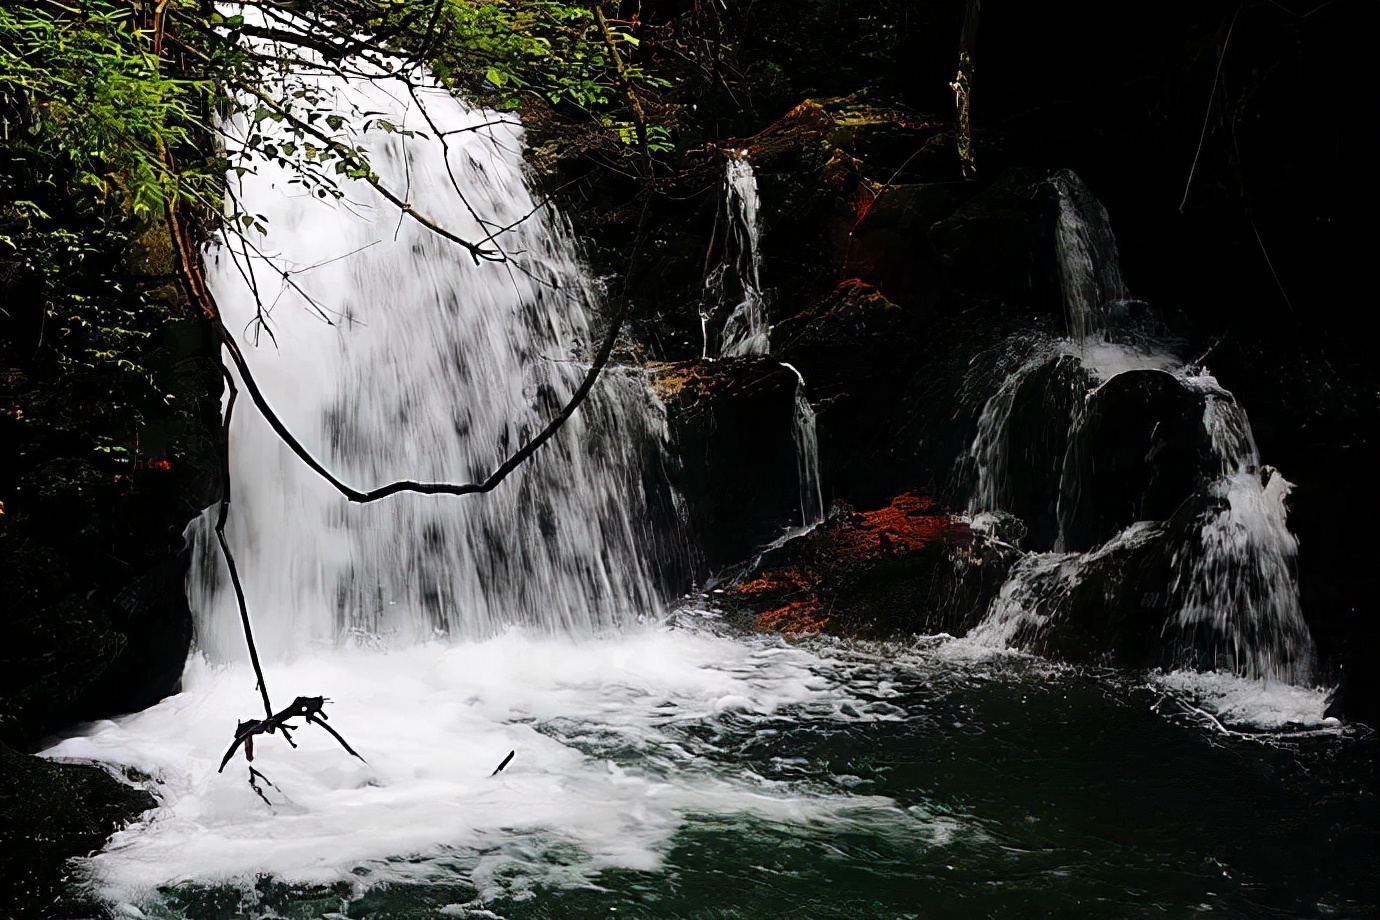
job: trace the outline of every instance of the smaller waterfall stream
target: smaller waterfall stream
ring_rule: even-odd
[[[969,448],[965,462],[971,466],[974,483],[967,509],[972,514],[995,510],[1007,510],[1009,506],[1007,490],[1009,455],[1008,428],[1017,393],[1028,378],[1061,351],[1060,344],[1041,341],[1029,354],[1022,357],[1014,369],[1005,375],[997,389],[986,401],[978,416],[975,436]]]
[[[815,413],[806,396],[804,378],[794,366],[783,362],[783,366],[791,370],[797,376],[797,385],[795,393],[792,433],[796,454],[800,493],[801,525],[808,528],[825,520],[819,469],[818,438]]]
[[[1055,237],[1060,279],[1069,333],[1075,343],[1084,346],[1105,339],[1112,312],[1128,298],[1121,275],[1116,243],[1105,207],[1091,193],[1077,175],[1066,169],[1054,174],[1050,182],[1058,194],[1059,206]]]
[[[746,156],[729,155],[726,167],[724,221],[727,226],[724,261],[706,278],[705,307],[701,312],[705,359],[711,358],[711,319],[732,299],[731,290],[739,290],[737,302],[724,321],[719,336],[718,357],[728,358],[770,354],[770,332],[760,278],[760,201],[755,174]],[[796,455],[800,497],[800,528],[807,529],[822,522],[825,516],[820,476],[817,429],[814,411],[808,400],[805,380],[798,368],[782,362],[797,377],[792,424],[792,437]]]
[[[1217,478],[1207,488],[1211,501],[1203,515],[1197,541],[1186,542],[1175,551],[1173,592],[1182,600],[1177,619],[1165,626],[1190,658],[1201,649],[1207,658],[1193,663],[1254,676],[1269,676],[1300,683],[1310,678],[1314,645],[1301,611],[1296,575],[1298,542],[1288,528],[1286,500],[1293,486],[1272,467],[1262,465],[1249,422],[1237,400],[1206,373],[1186,376],[1186,384],[1205,393],[1204,424],[1219,467]]]
[[[1160,631],[1167,658],[1179,666],[1222,670],[1247,677],[1303,682],[1312,676],[1313,644],[1300,610],[1296,575],[1298,544],[1287,525],[1286,499],[1292,486],[1276,471],[1262,465],[1247,417],[1236,398],[1201,368],[1188,367],[1154,341],[1125,344],[1116,340],[1131,335],[1117,309],[1127,301],[1107,212],[1074,174],[1064,171],[1050,180],[1059,197],[1056,244],[1070,340],[1013,344],[1017,356],[981,410],[965,462],[970,480],[969,514],[1012,510],[1011,472],[1024,447],[1013,442],[1013,414],[1021,388],[1056,360],[1076,359],[1082,375],[1044,374],[1046,386],[1070,386],[1068,418],[1044,418],[1044,426],[1064,427],[1067,446],[1058,475],[1058,535],[1051,553],[1032,553],[1018,563],[971,638],[996,647],[1038,645],[1066,619],[1071,600],[1089,578],[1108,578],[1105,559],[1134,556],[1153,541],[1171,540],[1168,584],[1162,586],[1172,608]],[[1076,454],[1085,448],[1091,408],[1100,390],[1127,372],[1160,371],[1203,407],[1197,435],[1212,456],[1193,497],[1204,509],[1177,530],[1160,521],[1126,521],[1122,530],[1089,551],[1071,552],[1067,532],[1078,501],[1089,501]]]
[[[726,172],[724,220],[726,233],[724,262],[706,279],[706,295],[710,312],[716,313],[736,296],[736,303],[722,324],[718,354],[723,357],[769,354],[770,346],[765,300],[760,278],[760,200],[755,174],[746,156],[728,156]],[[709,344],[706,335],[705,353],[708,358]]]

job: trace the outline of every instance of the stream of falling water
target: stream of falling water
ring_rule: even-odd
[[[722,358],[769,354],[770,347],[765,298],[760,279],[760,200],[755,173],[747,156],[728,156],[726,169],[724,222],[726,227],[725,260],[707,279],[706,289],[711,310],[716,312],[736,296],[736,302],[723,322],[718,353]],[[706,335],[706,357],[709,348]]]
[[[770,354],[770,328],[766,315],[766,300],[761,286],[760,201],[755,173],[747,156],[729,155],[726,166],[724,220],[726,228],[725,259],[706,279],[705,295],[706,309],[701,313],[705,358],[710,357],[711,343],[710,319],[732,298],[731,291],[740,291],[737,302],[723,323],[719,338],[718,356],[728,358]],[[792,439],[796,454],[800,499],[800,533],[825,520],[820,473],[816,416],[808,398],[804,376],[792,365],[783,363],[797,378],[792,421]]]
[[[1058,195],[1059,207],[1055,233],[1056,252],[1069,334],[1074,343],[1085,346],[1101,341],[1106,337],[1112,314],[1128,297],[1121,275],[1116,243],[1105,207],[1087,188],[1076,174],[1063,169],[1049,180]]]
[[[1172,549],[1173,582],[1167,586],[1177,611],[1164,628],[1164,639],[1181,665],[1206,670],[1215,668],[1245,677],[1303,683],[1313,677],[1313,643],[1301,612],[1296,577],[1298,544],[1288,527],[1286,499],[1292,486],[1276,471],[1262,465],[1248,418],[1236,398],[1201,368],[1187,366],[1155,342],[1122,343],[1114,339],[1127,336],[1115,313],[1126,297],[1107,211],[1075,175],[1064,170],[1050,180],[1059,197],[1056,243],[1070,339],[1035,343],[1010,370],[982,408],[967,459],[973,477],[969,514],[1007,509],[1008,471],[1021,449],[1008,434],[1017,393],[1030,376],[1061,356],[1074,356],[1084,371],[1069,419],[1048,421],[1070,431],[1059,485],[1059,534],[1053,553],[1032,554],[1020,562],[970,638],[995,647],[1030,647],[1042,631],[1057,630],[1072,591],[1094,572],[1104,555],[1140,546],[1163,530],[1159,522],[1137,521],[1088,553],[1065,550],[1066,521],[1080,488],[1074,456],[1089,403],[1097,389],[1121,374],[1137,370],[1162,370],[1203,400],[1202,432],[1217,469],[1201,487],[1210,502],[1191,535]]]
[[[797,383],[794,400],[792,435],[795,448],[800,495],[801,526],[807,528],[823,521],[825,517],[819,467],[818,438],[815,413],[807,398],[804,377],[793,365],[783,362],[783,366],[790,370],[796,375]]]
[[[426,216],[469,240],[516,223],[494,241],[512,254],[506,262],[480,261],[403,214],[364,181],[345,183],[341,200],[315,197],[291,183],[291,173],[268,164],[232,181],[236,199],[265,218],[266,235],[247,228],[247,244],[232,236],[207,253],[207,279],[232,330],[253,330],[261,303],[273,338],[243,343],[259,382],[288,425],[340,476],[364,489],[398,478],[459,482],[481,481],[567,401],[584,373],[594,293],[579,264],[569,230],[551,208],[538,208],[524,181],[522,129],[490,112],[468,108],[441,90],[421,91],[415,105],[402,105],[386,84],[320,79],[312,85],[350,111],[388,113],[403,130],[446,132],[447,145],[398,132],[368,132],[358,137],[384,183],[409,192]],[[644,457],[662,448],[665,420],[638,375],[609,372],[555,439],[494,492],[474,501],[405,494],[364,506],[349,504],[302,466],[249,404],[240,407],[231,432],[234,498],[228,531],[239,566],[253,575],[249,600],[262,650],[271,655],[349,639],[407,644],[432,637],[478,638],[518,623],[543,631],[587,634],[625,626],[660,610],[648,554],[655,503],[642,476]],[[240,659],[244,649],[218,552],[203,524],[192,581],[198,647],[215,661]],[[426,105],[431,124],[423,123],[416,105]]]

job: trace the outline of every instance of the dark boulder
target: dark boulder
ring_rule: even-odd
[[[1102,384],[1089,396],[1084,413],[1072,432],[1064,475],[1064,492],[1061,512],[1065,550],[1086,550],[1103,543],[1135,521],[1166,520],[1215,472],[1210,447],[1203,424],[1204,396],[1188,389],[1171,374],[1155,370],[1135,370],[1119,374]]]
[[[993,301],[1039,315],[1058,315],[1063,306],[1055,250],[1055,226],[1058,211],[1057,198],[1043,171],[1011,168],[1001,173],[992,183],[930,229],[929,235],[936,257],[944,289],[962,300]]]
[[[931,227],[955,214],[955,209],[973,196],[974,190],[970,183],[944,182],[885,187],[873,198],[863,200],[859,207],[861,213],[847,241],[845,273],[880,289],[890,300],[909,305],[932,300],[938,284],[941,269],[931,239]]]
[[[1010,579],[993,603],[985,629],[997,631],[1007,645],[1047,657],[1088,664],[1146,667],[1170,663],[1161,635],[1171,604],[1169,593],[1173,543],[1165,524],[1145,522],[1135,525],[1088,553],[1048,553],[1027,555],[1013,568]]]
[[[874,288],[859,282],[847,281],[809,309],[773,329],[773,349],[802,373],[816,411],[821,467],[827,471],[826,504],[832,499],[863,506],[872,506],[917,483],[907,481],[906,456],[914,451],[914,438],[903,433],[916,412],[925,408],[915,400],[911,385],[920,369],[926,339],[923,310],[897,306]]]
[[[907,634],[962,633],[974,624],[1000,586],[1018,552],[1013,546],[939,509],[934,500],[904,493],[885,507],[867,512],[840,511],[811,533],[792,541],[768,558],[766,571],[753,572],[724,594],[726,604],[735,611],[751,615],[756,628],[791,633],[827,633],[849,637],[882,638]]]
[[[23,748],[77,720],[103,717],[146,707],[176,689],[191,639],[191,617],[182,586],[187,567],[184,529],[219,493],[219,397],[221,382],[216,342],[206,321],[189,316],[171,293],[140,297],[120,292],[124,269],[110,269],[98,279],[76,272],[71,279],[116,300],[105,307],[130,311],[130,322],[143,329],[138,349],[80,367],[65,365],[56,351],[24,339],[18,321],[0,324],[0,582],[7,590],[0,622],[0,740]],[[171,270],[154,258],[157,234],[150,230],[137,251],[148,272]],[[77,332],[54,334],[59,343]],[[130,357],[142,364],[131,371]]]
[[[1058,507],[1063,468],[1072,426],[1089,388],[1089,375],[1077,358],[1070,355],[1058,355],[1029,373],[1016,389],[1005,431],[1004,455],[1007,459],[1003,485],[1003,508],[1024,521],[1027,528],[1026,548],[1038,552],[1054,549],[1059,530]]]
[[[71,872],[65,863],[69,858],[85,856],[101,848],[111,835],[157,804],[149,793],[121,782],[98,766],[74,763],[57,763],[18,753],[0,742],[0,879],[0,917],[82,918],[105,915],[105,908],[73,894]]]
[[[800,495],[792,430],[797,376],[770,358],[752,357],[653,365],[651,385],[666,406],[671,433],[680,458],[680,491],[686,500],[691,534],[701,553],[703,567],[710,573],[751,556],[754,550],[779,535],[787,523],[799,523]]]
[[[976,310],[941,312],[929,307],[897,305],[873,286],[851,278],[772,331],[773,352],[802,371],[816,409],[826,505],[835,500],[858,507],[876,507],[904,490],[949,496],[953,468],[971,445],[974,423],[982,405],[969,381],[996,366],[1011,325],[1005,318]]]

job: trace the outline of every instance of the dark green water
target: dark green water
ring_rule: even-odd
[[[551,719],[540,731],[634,773],[694,769],[758,784],[764,794],[884,796],[896,806],[862,803],[823,820],[775,821],[750,816],[687,814],[655,870],[588,869],[584,852],[538,831],[519,829],[493,849],[460,849],[427,857],[426,880],[301,888],[261,879],[253,890],[198,885],[166,889],[154,915],[196,917],[505,918],[684,917],[707,918],[866,917],[1371,917],[1380,915],[1380,812],[1376,797],[1376,738],[1361,730],[1230,734],[1142,678],[1059,669],[1019,656],[962,662],[906,653],[894,660],[830,647],[830,679],[847,688],[850,701],[840,712],[816,702],[762,717],[736,713],[664,726],[658,743],[633,746],[594,723]]]

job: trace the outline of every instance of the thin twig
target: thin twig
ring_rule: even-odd
[[[1213,104],[1217,91],[1227,50],[1237,17],[1245,7],[1245,0],[1242,0],[1232,18],[1220,52],[1213,83],[1209,96],[1199,140],[1191,166],[1184,192],[1179,208],[1180,214],[1184,212],[1189,193],[1205,141]]]
[[[221,452],[222,494],[215,526],[215,534],[226,562],[242,623],[251,662],[257,678],[257,688],[260,692],[267,719],[274,715],[254,638],[243,587],[234,557],[225,534],[225,530],[231,499],[231,476],[229,446],[232,419],[238,392],[233,379],[227,368],[222,366],[222,371],[229,393],[223,422]]]

